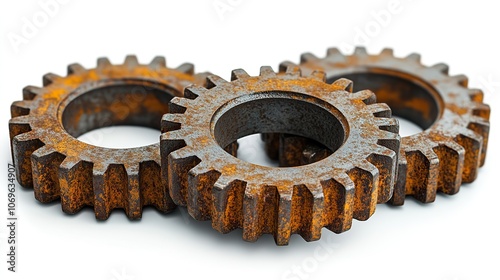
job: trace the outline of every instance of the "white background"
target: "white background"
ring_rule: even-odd
[[[10,102],[21,99],[21,89],[28,84],[41,86],[41,76],[48,71],[65,76],[67,64],[77,62],[92,68],[97,57],[107,56],[115,63],[120,63],[126,54],[137,54],[141,62],[147,63],[156,55],[165,55],[171,67],[187,61],[195,63],[198,71],[210,71],[228,79],[233,68],[243,68],[255,76],[261,65],[277,66],[283,60],[298,61],[300,53],[309,51],[322,56],[328,46],[340,46],[344,52],[351,52],[354,44],[366,45],[371,53],[379,52],[384,47],[392,47],[398,57],[419,51],[425,64],[449,63],[451,74],[466,74],[470,79],[470,86],[482,88],[486,93],[485,101],[492,106],[490,144],[487,163],[473,184],[464,185],[458,195],[447,197],[439,194],[434,204],[423,205],[409,198],[403,208],[379,205],[374,216],[366,222],[354,222],[351,230],[338,236],[324,229],[322,241],[309,243],[295,235],[287,247],[276,247],[271,236],[266,235],[253,244],[242,241],[240,229],[224,236],[213,230],[208,222],[197,222],[188,217],[184,209],[164,216],[153,209],[146,209],[141,221],[130,222],[121,211],[115,211],[107,222],[97,222],[90,209],[73,216],[62,214],[59,202],[43,206],[35,200],[31,190],[19,188],[17,212],[19,218],[17,273],[7,272],[6,187],[0,193],[0,279],[78,279],[135,280],[196,278],[239,279],[436,279],[444,280],[499,279],[500,239],[498,200],[500,196],[498,181],[499,152],[497,123],[500,87],[498,30],[500,19],[494,1],[396,1],[396,9],[389,9],[390,0],[370,1],[210,0],[188,1],[70,1],[58,5],[43,23],[43,10],[38,1],[2,1],[0,5],[0,33],[1,37],[0,86],[2,135],[0,149],[0,185],[7,185],[7,163],[11,161],[7,134]],[[261,143],[253,138],[239,152],[259,161]],[[132,145],[139,143],[126,137],[112,138],[118,134],[100,132],[112,146],[116,141]],[[33,22],[33,17],[38,17],[37,30],[26,36],[21,33],[27,21]],[[148,132],[142,141],[156,141],[158,132]],[[10,38],[17,35],[25,39],[18,45],[12,43]],[[377,15],[390,15],[376,22]]]

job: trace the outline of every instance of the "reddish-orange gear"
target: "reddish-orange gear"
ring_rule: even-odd
[[[43,77],[43,88],[28,86],[23,91],[23,101],[14,102],[11,107],[12,118],[9,123],[13,160],[16,167],[18,181],[23,187],[34,188],[35,198],[44,204],[61,198],[62,210],[67,213],[75,213],[85,206],[93,207],[97,219],[107,219],[112,209],[123,208],[130,219],[141,218],[143,206],[150,205],[163,212],[171,211],[175,206],[172,202],[166,185],[160,178],[160,162],[159,143],[141,147],[126,149],[113,149],[94,146],[78,140],[77,137],[93,129],[113,125],[137,125],[160,129],[161,116],[168,111],[168,102],[175,96],[182,96],[185,87],[194,83],[204,84],[206,75],[193,75],[194,69],[191,64],[184,64],[176,69],[167,68],[164,57],[157,57],[148,65],[139,64],[135,56],[128,56],[123,65],[112,65],[107,58],[100,58],[96,69],[86,69],[78,64],[73,64],[68,67],[68,74],[65,78],[50,73]]]
[[[378,102],[387,103],[395,115],[412,121],[422,127],[423,132],[402,138],[398,178],[391,203],[402,206],[406,195],[411,195],[423,203],[434,202],[437,190],[449,195],[457,193],[462,182],[470,183],[477,177],[478,167],[484,165],[488,142],[490,107],[483,103],[483,94],[480,90],[467,88],[467,76],[448,76],[448,65],[440,64],[429,67],[422,65],[418,54],[412,54],[405,58],[395,57],[391,49],[385,49],[378,55],[369,55],[364,48],[356,48],[354,54],[345,56],[335,48],[330,48],[325,58],[319,58],[309,53],[302,54],[300,68],[306,74],[316,70],[325,71],[328,81],[332,82],[341,77],[353,80],[355,87],[368,88],[375,92]],[[275,156],[276,152],[272,147],[278,146],[281,152],[281,161],[283,165],[307,164],[328,155],[322,147],[299,138],[288,136],[267,136],[270,155]],[[281,64],[282,72],[294,63],[285,62]],[[281,138],[282,145],[277,144],[273,138]]]

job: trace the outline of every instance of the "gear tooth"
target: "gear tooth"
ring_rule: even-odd
[[[421,55],[417,53],[412,53],[410,54],[404,59],[414,61],[420,63],[421,59]]]
[[[208,76],[214,75],[212,73],[208,72],[202,72],[193,75],[194,85],[200,86],[202,87],[206,87],[207,80]]]
[[[310,76],[311,77],[323,82],[326,82],[326,73],[324,71],[314,70]]]
[[[126,190],[128,186],[128,181],[126,171],[124,166],[120,164],[111,164],[107,165],[102,163],[94,164],[93,169],[93,175],[94,205],[95,217],[99,220],[106,220],[109,218],[111,211],[115,208],[126,208]]]
[[[191,63],[184,63],[182,64],[175,69],[178,71],[189,75],[193,75],[195,71],[195,68],[193,64]]]
[[[290,61],[285,61],[281,63],[280,62],[279,68],[279,72],[282,73],[287,72],[285,71],[289,68],[287,67],[293,67],[298,65]]]
[[[169,113],[174,114],[181,114],[185,112],[188,107],[188,105],[190,101],[190,99],[179,97],[175,97],[170,101],[169,106]]]
[[[446,194],[451,195],[456,194],[459,190],[461,184],[463,163],[464,161],[465,149],[453,141],[449,141],[444,144],[442,144],[434,148],[433,150],[437,155],[439,159],[439,172],[437,190]]]
[[[361,100],[367,105],[373,104],[376,103],[376,96],[372,91],[368,90],[364,90],[356,92],[355,92],[350,95],[351,99],[357,100]]]
[[[184,121],[184,115],[182,114],[164,114],[161,121],[161,131],[162,133],[181,129],[181,125]]]
[[[241,79],[249,78],[250,76],[245,70],[241,69],[236,69],[231,72],[231,81],[233,81]]]
[[[33,187],[31,160],[31,154],[44,145],[38,138],[38,136],[30,129],[29,125],[17,124],[13,125],[11,121],[10,126],[11,146],[12,150],[13,162],[16,168],[16,176],[18,181],[21,186],[29,188]]]
[[[221,173],[207,166],[202,162],[201,162],[188,171],[187,206],[189,213],[194,219],[201,221],[212,219],[212,207],[213,203],[212,196],[212,190]]]
[[[399,134],[390,132],[382,131],[380,131],[378,138],[377,145],[387,148],[393,151],[398,155],[400,154],[401,138]]]
[[[341,53],[339,49],[335,47],[330,47],[332,48],[328,48],[327,51],[326,56],[328,57],[337,56],[335,57],[340,56],[345,56]]]
[[[228,178],[220,176],[214,186],[212,192],[213,200],[212,227],[222,233],[227,233],[237,228],[242,228],[244,219],[243,208],[246,184],[244,181],[236,180],[229,182]]]
[[[449,70],[449,66],[447,64],[441,63],[437,63],[439,64],[436,64],[430,67],[433,69],[440,72],[441,73],[446,74],[444,75],[448,75]]]
[[[199,96],[206,92],[207,90],[206,88],[199,86],[192,85],[185,88],[184,93],[184,97],[192,100],[197,98]]]
[[[124,187],[122,197],[122,203],[121,207],[124,208],[127,216],[131,220],[136,220],[142,218],[142,211],[144,204],[141,191],[140,165],[139,163],[135,163],[131,165],[128,164],[124,166],[126,173],[126,182],[124,182]]]
[[[324,197],[322,187],[318,181],[318,185],[297,185],[293,187],[293,189],[291,223],[291,233],[298,233],[307,241],[312,241],[320,239],[321,235],[321,230],[323,226],[322,221],[324,205]]]
[[[368,109],[375,117],[380,118],[391,118],[392,114],[391,108],[386,104],[384,103],[375,103],[367,106]]]
[[[392,206],[400,206],[404,205],[404,203],[406,196],[406,190],[405,185],[406,187],[407,165],[406,153],[403,150],[399,155],[396,181],[394,185],[394,189],[392,197],[389,202]]]
[[[356,219],[362,221],[367,220],[375,212],[376,204],[378,200],[378,189],[379,171],[375,166],[366,160],[364,160],[348,172],[349,177],[351,178],[355,185],[355,194],[353,216]]]
[[[483,102],[484,94],[482,90],[478,89],[468,89],[468,94],[471,100],[475,102]]]
[[[397,119],[391,118],[376,118],[375,121],[376,125],[378,126],[380,130],[391,132],[396,134],[399,133],[399,122]]]
[[[62,79],[62,77],[53,73],[48,73],[43,76],[43,85],[44,87],[48,86],[57,80]]]
[[[474,116],[477,116],[481,118],[486,121],[488,121],[490,118],[491,107],[487,104],[476,102],[473,105],[473,112],[472,112]]]
[[[170,153],[185,147],[186,144],[182,137],[179,137],[179,135],[175,135],[171,138],[169,138],[173,132],[175,134],[182,130],[178,130],[166,133],[162,133],[160,137],[160,144],[161,172],[162,182],[169,182],[169,172],[170,172],[168,164],[169,158]],[[170,192],[173,198],[174,193]],[[177,197],[178,201],[181,198]],[[177,170],[172,170],[173,172]],[[177,186],[179,188],[181,187]]]
[[[86,70],[81,64],[77,63],[73,63],[73,64],[68,65],[67,70],[67,74],[70,75],[74,74],[79,73],[85,72]]]
[[[38,87],[32,86],[25,86],[27,87],[23,88],[23,99],[26,100],[32,100],[37,96],[42,94],[43,90],[43,89]]]
[[[167,149],[166,154],[163,156],[167,156],[172,152],[186,146],[185,139],[184,141],[185,132],[181,129],[182,130],[177,130],[169,131],[162,133],[160,137],[161,144]]]
[[[239,147],[239,145],[237,141],[234,142],[230,144],[226,147],[224,149],[225,151],[235,157],[237,157],[237,151]]]
[[[276,213],[274,205],[272,205],[272,209],[264,209],[261,197],[265,196],[265,191],[271,188],[262,188],[258,186],[246,184],[243,201],[243,214],[244,218],[243,223],[243,240],[251,242],[255,242],[264,232],[264,225],[263,220],[265,216],[264,210],[270,211],[274,211]],[[277,199],[277,193],[271,193],[266,201],[272,201]],[[277,190],[273,188],[271,189]]]
[[[58,175],[58,169],[65,157],[50,146],[45,145],[34,151],[31,156],[33,184],[35,198],[42,203],[48,203],[60,198],[60,191]]]
[[[11,108],[11,117],[15,118],[16,117],[29,115],[31,108],[32,102],[30,101],[24,100],[22,101],[16,101],[12,103]]]
[[[319,60],[319,58],[313,54],[309,52],[301,54],[300,58],[300,62],[303,63],[309,62],[312,61]]]
[[[380,55],[386,56],[390,56],[392,57],[394,56],[394,52],[392,48],[384,48],[380,53]]]
[[[356,46],[354,50],[354,55],[361,56],[368,56],[368,53],[365,47],[357,46]]]
[[[279,159],[280,139],[280,138],[282,134],[276,133],[263,133],[262,135],[261,133],[261,138],[264,142],[265,150],[266,154],[269,158],[273,160],[277,160]]]
[[[289,66],[286,70],[285,74],[291,76],[296,77],[300,77],[301,75],[301,70],[299,66]]]
[[[110,61],[107,57],[101,57],[97,59],[97,68],[101,69],[109,67],[113,66],[112,65]]]
[[[341,233],[350,229],[352,224],[354,199],[355,195],[355,184],[345,172],[327,180],[321,182],[324,194],[324,205],[323,224],[330,230],[336,233]]]
[[[393,187],[395,182],[397,169],[397,162],[399,150],[395,151],[384,146],[376,145],[378,146],[373,147],[373,151],[367,160],[377,168],[379,172],[378,193],[377,199],[377,203],[385,203],[389,201],[392,196],[393,192]]]
[[[24,115],[22,116],[18,116],[13,118],[9,120],[9,129],[10,137],[11,141],[12,141],[14,137],[21,134],[26,133],[32,130],[31,127],[31,119],[29,115]]]
[[[469,129],[473,131],[482,137],[482,144],[480,160],[480,166],[483,166],[485,162],[487,151],[489,135],[490,126],[489,122],[480,117],[471,117],[471,118],[467,127]]]
[[[212,75],[207,77],[207,89],[210,89],[228,83],[227,81],[220,77],[216,75]]]
[[[455,139],[457,143],[465,149],[465,154],[463,171],[462,176],[462,182],[466,183],[470,183],[474,181],[477,176],[478,168],[480,164],[483,139],[480,135],[469,129],[463,129],[460,133]]]
[[[188,171],[193,168],[201,162],[199,158],[195,156],[191,150],[186,146],[168,153],[167,159],[168,163],[166,167],[168,183],[170,194],[174,203],[180,206],[188,206]],[[176,141],[170,141],[166,143],[169,146],[177,145],[178,147],[183,143],[178,143],[183,140],[178,140]],[[162,157],[165,154],[162,147]],[[162,169],[163,167],[163,161],[162,163]]]
[[[436,197],[439,169],[439,159],[435,152],[432,150],[435,145],[430,142],[427,146],[424,142],[426,146],[425,150],[410,151],[406,153],[407,167],[407,171],[405,179],[406,183],[406,195],[412,195],[421,202],[425,203],[429,203],[434,201]]]
[[[463,87],[467,87],[468,85],[468,77],[462,74],[458,75],[456,75],[451,77],[451,79],[461,86]]]
[[[273,67],[267,66],[262,66],[260,69],[260,76],[263,77],[272,77],[276,76],[276,74],[272,68]]]
[[[93,178],[92,177],[92,163],[81,161],[75,158],[66,157],[59,166],[58,173],[62,210],[68,214],[74,214],[80,211],[85,206],[92,206],[94,198],[92,182]]]
[[[156,70],[163,68],[166,68],[167,66],[166,58],[162,56],[157,56],[152,59],[153,60],[149,63],[149,67]]]
[[[348,91],[348,92],[352,93],[353,89],[353,82],[350,80],[344,78],[340,78],[332,83],[332,85],[342,90]]]
[[[292,167],[301,165],[301,160],[303,156],[303,153],[311,140],[304,137],[286,134],[278,134],[278,143],[276,143],[278,151],[279,167]]]
[[[130,68],[134,68],[138,66],[139,64],[137,56],[133,55],[127,55],[125,58],[123,65],[124,65]]]
[[[274,231],[274,236],[276,244],[280,246],[288,245],[292,232],[292,200],[294,187],[290,186],[286,186],[283,188],[276,188],[278,194],[277,211],[276,224],[276,228]],[[266,220],[269,220],[274,215],[266,215]]]
[[[299,165],[306,165],[311,164],[315,162],[317,162],[326,158],[332,154],[331,150],[318,143],[315,143],[316,145],[309,143],[304,149],[302,153],[301,164]]]
[[[142,205],[151,205],[161,212],[166,213],[170,212],[176,207],[169,195],[168,190],[167,181],[161,178],[161,172],[160,159],[139,162],[139,184],[141,193]]]

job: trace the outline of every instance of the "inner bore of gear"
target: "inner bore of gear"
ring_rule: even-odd
[[[60,104],[59,114],[64,128],[69,134],[76,138],[85,133],[102,127],[122,125],[129,125],[147,127],[160,130],[160,122],[158,121],[164,113],[168,111],[168,103],[172,97],[180,95],[175,90],[165,85],[146,81],[137,81],[132,80],[120,80],[114,81],[110,86],[110,81],[103,81],[81,87],[70,96],[70,97]]]
[[[336,150],[344,143],[348,136],[348,127],[344,116],[335,108],[318,99],[312,101],[310,96],[307,101],[300,93],[271,92],[273,93],[260,93],[239,97],[219,109],[215,114],[212,120],[212,132],[216,141],[221,147],[225,147],[242,137],[257,133],[267,133],[271,132],[288,133],[314,139],[332,151]],[[252,97],[252,101],[244,100]]]
[[[390,71],[386,69],[370,69],[370,72],[365,72],[364,69],[355,69],[352,73],[348,73],[338,76],[329,77],[326,82],[331,83],[340,78],[345,78],[353,81],[354,92],[363,89],[368,88],[376,94],[377,102],[382,103],[386,103],[392,109],[393,115],[406,119],[416,124],[424,130],[430,127],[439,119],[443,112],[444,104],[443,100],[432,86],[424,81],[416,77]]]

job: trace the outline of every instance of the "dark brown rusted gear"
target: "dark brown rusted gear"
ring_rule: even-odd
[[[377,101],[387,103],[395,115],[412,121],[420,126],[424,131],[411,136],[402,138],[398,178],[391,204],[402,205],[406,195],[412,195],[418,200],[425,203],[434,202],[437,190],[449,195],[457,193],[462,182],[471,182],[476,179],[478,167],[484,165],[488,140],[490,107],[483,103],[483,94],[480,90],[467,88],[467,76],[448,76],[448,65],[440,64],[429,67],[422,65],[418,54],[412,54],[405,58],[394,57],[392,49],[385,49],[378,55],[369,55],[364,48],[357,47],[353,55],[345,56],[335,48],[329,49],[325,58],[318,58],[309,53],[302,54],[300,68],[306,74],[316,70],[325,71],[328,83],[342,77],[353,80],[355,86],[373,90],[377,96]],[[283,165],[297,165],[317,160],[329,153],[323,147],[310,143],[297,137],[285,136],[281,137],[266,136],[281,139],[282,144],[279,148]],[[282,71],[294,63],[284,62],[280,67]],[[267,143],[268,148],[277,145],[275,140]]]
[[[167,186],[161,181],[159,143],[141,147],[126,149],[113,149],[94,146],[78,140],[77,137],[93,129],[113,125],[137,125],[160,129],[161,116],[168,111],[168,102],[175,96],[181,96],[185,87],[194,83],[204,83],[207,75],[201,74],[193,75],[194,69],[191,64],[184,64],[175,69],[167,68],[164,57],[157,57],[148,65],[139,64],[135,56],[128,56],[123,65],[112,65],[107,58],[98,59],[97,68],[88,70],[77,64],[68,65],[68,75],[64,77],[48,74],[43,77],[43,88],[28,86],[23,91],[23,101],[14,102],[11,107],[12,118],[9,123],[13,160],[15,164],[19,183],[24,187],[33,188],[36,199],[45,204],[60,198],[63,211],[67,213],[75,213],[85,206],[93,206],[97,219],[103,220],[108,218],[112,209],[123,208],[130,219],[141,218],[143,206],[151,205],[163,212],[171,211],[175,206],[170,199]]]
[[[187,87],[184,98],[175,98],[171,100],[170,114],[163,115],[161,140],[162,176],[168,183],[173,201],[178,205],[187,206],[191,216],[198,220],[212,220],[212,227],[224,234],[238,227],[243,229],[243,240],[254,241],[265,232],[273,234],[278,245],[287,245],[291,234],[299,233],[306,241],[319,240],[322,226],[339,233],[349,229],[353,218],[364,221],[374,213],[378,196],[390,198],[395,177],[399,147],[398,122],[391,118],[391,112],[386,104],[375,104],[375,95],[370,91],[352,92],[352,82],[341,79],[328,86],[324,81],[324,73],[315,72],[306,77],[301,76],[298,68],[289,68],[287,72],[278,75],[269,67],[261,67],[260,76],[252,77],[242,70],[233,70],[231,83],[217,76],[209,76],[208,87]],[[251,133],[288,132],[317,140],[335,151],[331,156],[311,165],[288,168],[277,168],[261,166],[249,163],[228,154],[222,148]]]

